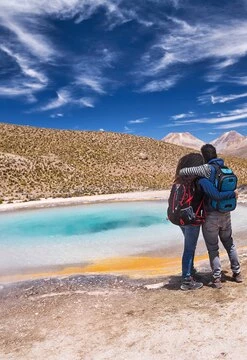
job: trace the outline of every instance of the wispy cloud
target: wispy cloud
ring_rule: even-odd
[[[133,120],[128,121],[128,124],[141,124],[146,122],[149,118],[148,117],[144,117],[142,118],[141,118]]]
[[[60,118],[64,116],[64,114],[62,113],[58,113],[54,114],[51,114],[50,117],[53,118]]]
[[[21,83],[20,73],[22,75],[23,86],[20,88],[16,82],[16,74],[13,75],[13,84],[16,86],[11,86],[13,91],[2,90],[2,96],[22,96],[34,99],[34,93],[45,88],[51,82],[46,74],[41,70],[47,66],[56,66],[56,72],[60,65],[59,59],[66,58],[66,51],[57,45],[54,40],[51,30],[56,26],[49,23],[49,19],[58,19],[62,20],[73,19],[77,24],[84,20],[89,18],[99,9],[104,9],[106,17],[110,23],[114,17],[115,24],[126,21],[128,12],[123,11],[115,0],[58,0],[54,1],[46,0],[28,0],[24,1],[12,0],[1,0],[0,5],[0,27],[4,28],[8,33],[8,44],[6,41],[7,37],[0,37],[0,49],[13,60],[15,61],[19,68],[20,74],[18,75]],[[94,92],[100,95],[106,94],[105,85],[111,83],[103,74],[104,70],[112,64],[113,58],[113,53],[106,48],[100,49],[97,47],[95,52],[88,56],[80,56],[78,62],[78,55],[74,55],[70,54],[71,62],[67,67],[71,73],[71,80],[66,86],[76,86],[78,91],[77,100],[72,102],[68,98],[66,93],[58,91],[57,98],[52,100],[46,105],[39,108],[45,110],[51,110],[69,103],[79,106],[93,107],[93,101],[90,96],[90,92]]]
[[[171,76],[165,79],[153,80],[144,85],[140,90],[140,92],[158,92],[166,90],[168,90],[174,86],[178,81],[180,77],[181,76],[175,75],[173,76]]]
[[[69,19],[73,18],[77,24],[84,20],[90,18],[95,11],[100,8],[104,8],[111,17],[119,18],[119,22],[125,20],[125,16],[122,10],[118,5],[116,1],[106,0],[58,0],[54,1],[44,0],[28,0],[24,1],[12,0],[1,0],[1,4],[0,8],[3,13],[7,16],[11,16],[15,15],[22,16],[26,16],[31,15],[36,16],[47,15],[55,17],[61,19]]]
[[[236,100],[247,97],[247,93],[244,93],[240,94],[233,94],[222,96],[211,96],[211,100],[212,104],[221,103],[223,103],[231,101]]]
[[[127,133],[134,133],[134,130],[128,127],[129,126],[124,126],[124,132]]]
[[[217,124],[222,123],[231,122],[242,119],[246,119],[247,117],[247,107],[243,107],[242,109],[238,109],[233,111],[231,111],[225,114],[225,113],[220,114],[216,117],[196,118],[198,119],[186,120],[178,121],[173,125],[175,126],[179,126],[183,125],[200,123],[201,124]]]
[[[20,97],[25,98],[26,103],[35,103],[37,100],[34,94],[35,90],[36,91],[40,89],[32,89],[32,84],[24,84],[18,79],[15,80],[17,81],[11,81],[7,84],[6,82],[4,85],[0,86],[0,97],[7,98],[16,98]]]
[[[92,98],[88,97],[85,97],[81,98],[77,100],[73,100],[73,102],[72,103],[80,105],[84,107],[88,107],[93,108],[94,106],[94,100]]]
[[[225,79],[225,83],[226,82],[239,85],[246,86],[247,84],[247,76],[229,76],[229,77]]]
[[[34,111],[47,111],[59,108],[65,105],[73,104],[74,105],[85,107],[90,107],[90,108],[94,107],[94,103],[93,99],[85,97],[79,98],[74,98],[72,94],[69,90],[65,89],[60,89],[62,90],[57,91],[57,97],[48,102],[46,105],[40,107],[33,110]]]
[[[220,95],[215,95],[208,93],[209,94],[202,95],[197,98],[198,102],[203,105],[204,104],[210,103],[215,104],[220,103],[224,103],[240,99],[247,97],[247,93],[236,94]]]
[[[16,62],[23,74],[45,85],[47,84],[48,80],[47,76],[43,73],[31,67],[30,62],[31,64],[31,61],[17,53],[15,53],[10,49],[4,45],[0,45],[0,49],[4,52],[10,57],[16,61]]]
[[[229,129],[243,127],[247,127],[247,122],[239,122],[235,123],[227,124],[216,126],[215,129]]]
[[[75,80],[72,83],[73,87],[76,87],[78,93],[81,93],[86,102],[88,102],[86,98],[91,99],[93,93],[93,96],[97,95],[99,96],[106,95],[112,89],[117,86],[116,82],[108,78],[104,75],[105,71],[112,68],[117,58],[117,53],[105,47],[101,48],[97,48],[93,54],[81,56],[73,67],[73,76]]]
[[[67,104],[72,101],[72,99],[69,92],[66,90],[61,90],[57,92],[57,98],[56,98],[52,100],[47,104],[39,108],[40,111],[46,111],[55,109]]]
[[[97,93],[101,94],[105,94],[105,92],[103,88],[104,79],[103,79],[99,77],[91,77],[91,78],[88,76],[79,76],[76,81],[77,85],[81,86],[84,88],[88,88]]]
[[[172,121],[173,120],[177,120],[186,118],[190,118],[195,116],[195,113],[193,112],[187,112],[189,113],[184,113],[171,116]]]
[[[21,44],[22,43],[31,53],[31,54],[41,59],[46,61],[50,59],[55,53],[53,46],[49,44],[49,40],[45,38],[40,34],[34,34],[30,28],[29,32],[26,27],[18,20],[10,18],[11,19],[0,17],[1,23],[4,26],[14,33]]]
[[[5,45],[0,45],[0,52],[6,56],[6,62],[10,63],[14,62],[17,70],[11,77],[11,75],[7,78],[2,80],[2,84],[0,94],[1,97],[7,97],[11,98],[22,97],[29,103],[33,103],[37,101],[36,97],[36,93],[45,89],[48,83],[48,79],[46,75],[39,69],[37,69],[29,58],[19,54],[15,52]],[[3,62],[5,61],[3,58]]]
[[[221,71],[237,62],[246,55],[247,51],[246,35],[247,29],[247,24],[245,20],[240,20],[226,19],[224,16],[209,23],[207,18],[203,23],[203,18],[195,23],[183,21],[177,18],[169,18],[170,22],[169,29],[165,28],[165,35],[157,38],[156,42],[145,55],[143,58],[143,74],[150,76],[154,76],[166,72],[174,65],[178,66],[182,64],[189,65],[203,60],[210,59],[215,62],[214,69]],[[213,76],[220,76],[220,73],[217,73]],[[212,68],[212,62],[208,69]]]

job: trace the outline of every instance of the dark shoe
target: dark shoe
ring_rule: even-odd
[[[233,277],[232,277],[235,282],[239,283],[243,282],[243,279],[241,273],[233,273]]]
[[[203,283],[199,282],[197,282],[191,277],[189,278],[184,279],[183,283],[181,284],[180,289],[184,291],[192,290],[196,290],[201,288],[203,287]]]
[[[222,287],[222,284],[221,279],[219,276],[218,278],[214,278],[212,284],[213,287],[219,289],[223,288]]]

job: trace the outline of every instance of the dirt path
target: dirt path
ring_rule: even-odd
[[[131,359],[136,360],[169,359],[184,360],[247,359],[247,289],[246,282],[238,285],[230,280],[230,272],[225,275],[227,280],[221,290],[213,289],[207,285],[195,292],[183,292],[179,290],[180,280],[178,276],[157,279],[152,282],[164,281],[165,285],[162,289],[148,290],[143,286],[151,280],[131,280],[127,278],[110,276],[77,276],[61,279],[47,279],[31,282],[24,282],[13,286],[3,287],[0,291],[0,360],[124,360]],[[247,255],[243,254],[241,258],[243,273],[247,274]],[[209,279],[208,274],[204,272],[203,281],[208,285]],[[228,270],[228,263],[224,263],[224,269]]]

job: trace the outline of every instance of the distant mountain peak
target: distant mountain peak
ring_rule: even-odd
[[[220,152],[225,152],[225,151],[229,152],[229,149],[232,150],[239,147],[239,146],[242,142],[242,141],[246,139],[246,137],[237,132],[233,130],[224,133],[219,137],[210,143],[215,146],[217,151]]]
[[[200,149],[203,144],[204,146],[204,142],[191,134],[192,133],[186,132],[181,132],[183,133],[177,132],[173,132],[175,133],[170,133],[161,140],[163,141],[177,145],[186,147],[198,150]]]

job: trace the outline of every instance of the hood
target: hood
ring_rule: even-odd
[[[210,164],[216,164],[222,167],[223,165],[224,167],[224,160],[221,158],[214,158],[216,159],[212,159],[207,163]]]

